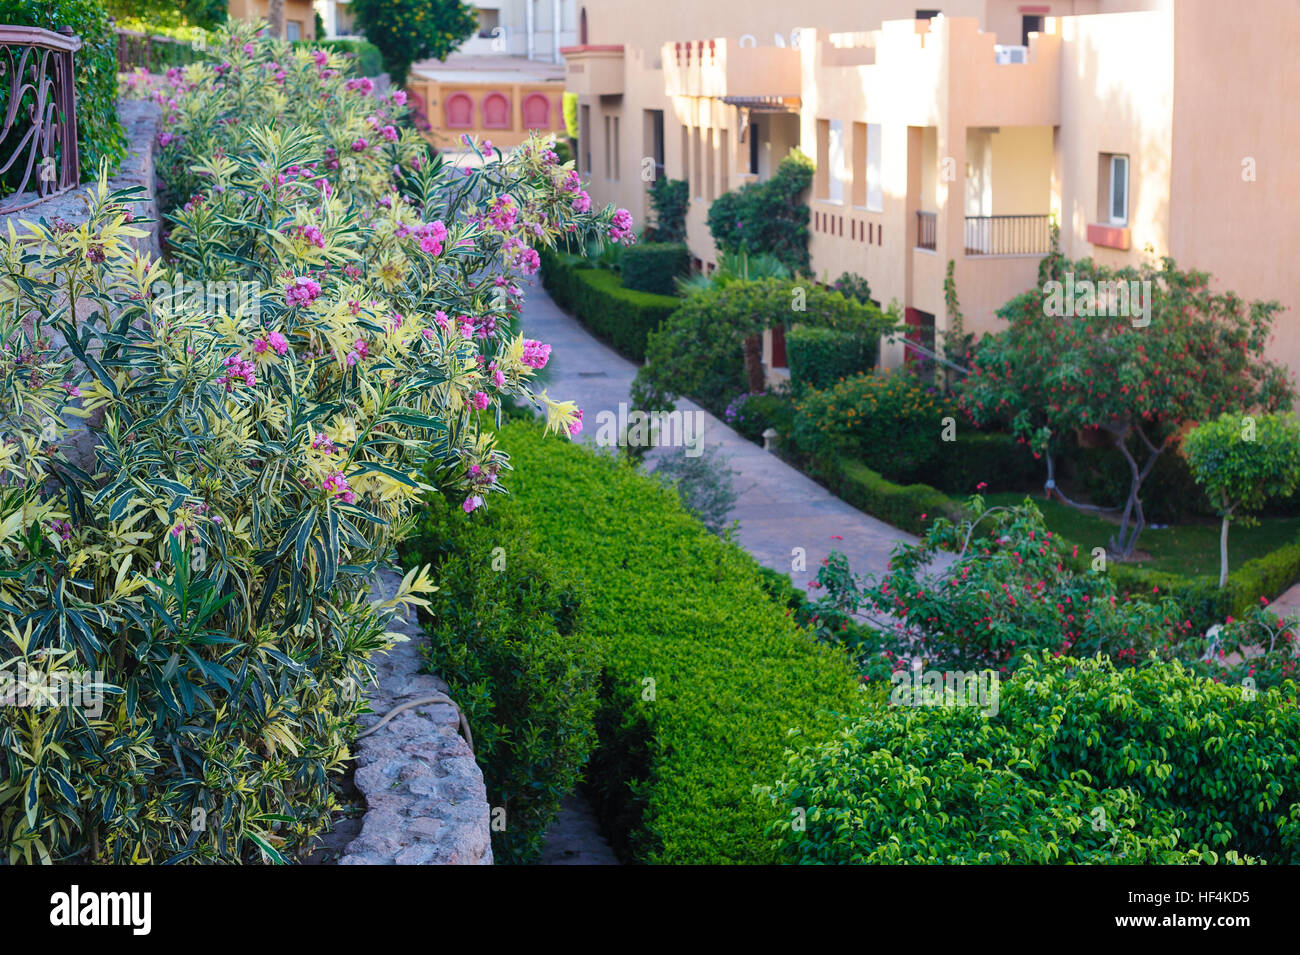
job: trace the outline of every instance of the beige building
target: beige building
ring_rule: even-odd
[[[903,305],[909,324],[947,329],[942,281],[950,259],[968,331],[996,329],[995,309],[1032,285],[1055,218],[1066,254],[1122,265],[1152,253],[1213,273],[1217,286],[1295,306],[1300,285],[1291,266],[1300,252],[1300,233],[1287,209],[1300,203],[1300,119],[1290,105],[1300,86],[1300,11],[1292,0],[1257,0],[1232,8],[1213,0],[1080,0],[1021,4],[1012,0],[950,0],[925,8],[895,0],[806,0],[794,7],[723,0],[717,2],[601,0],[581,8],[579,45],[565,49],[567,89],[579,95],[580,162],[594,199],[626,206],[642,219],[650,212],[643,170],[691,181],[688,241],[701,263],[715,258],[705,219],[710,202],[724,191],[767,177],[792,146],[800,147],[818,165],[810,204],[812,264],[819,279],[850,271],[867,278],[878,301]],[[1277,325],[1271,354],[1300,370],[1300,323],[1287,311]],[[897,365],[903,353],[897,345],[883,360]]]
[[[284,0],[285,38],[291,41],[316,39],[315,22],[316,12],[310,0]],[[229,17],[253,20],[267,20],[269,12],[269,0],[229,0],[228,7]]]

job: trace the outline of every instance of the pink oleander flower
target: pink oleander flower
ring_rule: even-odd
[[[355,280],[361,276],[361,269],[357,266],[348,264],[344,266],[342,270],[347,277]]]
[[[363,137],[358,137],[353,143],[351,147],[354,152],[362,152],[369,148],[369,143],[367,139]]]
[[[225,373],[217,379],[218,384],[223,384],[227,392],[232,391],[236,383],[241,383],[248,387],[253,387],[257,384],[256,369],[253,363],[236,354],[228,357],[223,363]]]
[[[449,323],[449,318],[445,311],[441,310],[437,310],[434,314],[434,319],[438,326],[443,329],[446,329]]]
[[[524,365],[537,369],[543,368],[547,363],[551,350],[551,345],[534,340],[525,340],[523,354],[521,360]]]
[[[163,147],[167,146],[176,138],[174,133],[168,132],[161,132],[158,137],[159,145]]]
[[[576,418],[569,426],[568,432],[570,437],[574,437],[583,430],[583,426],[582,422],[583,416],[583,410],[577,409]]]
[[[317,67],[326,67],[328,60],[328,53],[323,50],[317,50],[312,53],[313,61]]]
[[[332,439],[322,432],[317,434],[313,439],[311,447],[315,450],[321,450],[328,454],[336,454],[338,449]]]
[[[479,391],[474,394],[472,401],[474,407],[478,410],[485,410],[490,404],[491,400],[489,395],[485,392]]]
[[[631,214],[628,210],[621,208],[614,213],[608,235],[612,241],[630,244],[634,237],[633,230],[633,219]]]
[[[323,490],[349,504],[355,503],[356,497],[355,493],[351,488],[346,478],[341,471],[336,471],[324,479],[321,486]]]
[[[572,201],[571,205],[574,211],[580,213],[586,213],[590,211],[591,205],[590,195],[585,191],[579,191]]]
[[[570,170],[566,176],[562,185],[565,190],[571,192],[576,192],[581,191],[581,178],[576,170]]]
[[[299,226],[296,231],[298,236],[314,246],[321,248],[325,248],[325,239],[320,229],[314,225]]]
[[[311,305],[321,293],[321,286],[313,279],[306,276],[298,276],[285,288],[286,304],[291,307]]]
[[[407,101],[407,95],[403,90],[399,90],[393,93],[393,101],[398,105],[405,105]]]
[[[463,511],[468,514],[471,513],[479,507],[483,505],[483,500],[481,496],[475,495],[467,497],[462,506]]]
[[[385,125],[381,130],[381,134],[385,140],[392,142],[397,140],[399,138],[396,129],[391,125]]]

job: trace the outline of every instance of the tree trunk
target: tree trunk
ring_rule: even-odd
[[[1145,517],[1139,495],[1142,484],[1169,443],[1170,438],[1166,438],[1159,447],[1155,446],[1141,429],[1140,425],[1135,428],[1127,424],[1121,429],[1112,430],[1116,437],[1116,446],[1130,466],[1131,480],[1129,493],[1122,516],[1119,530],[1110,543],[1120,558],[1127,558],[1135,551],[1137,541],[1145,525]],[[1130,430],[1136,431],[1148,449],[1149,455],[1144,465],[1139,469],[1136,459],[1127,447],[1126,440]],[[1131,516],[1135,519],[1131,527],[1129,522]]]
[[[1226,508],[1223,514],[1221,527],[1220,544],[1221,569],[1219,583],[1220,590],[1225,587],[1228,576],[1228,554],[1227,545],[1230,519],[1232,508]]]
[[[272,35],[277,38],[283,38],[285,34],[284,0],[269,0],[268,21],[270,25],[270,30]]]
[[[751,393],[758,393],[765,390],[765,380],[761,357],[762,353],[762,333],[749,336],[745,341],[745,366],[748,388]]]

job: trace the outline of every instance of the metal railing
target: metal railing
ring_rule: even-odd
[[[116,28],[118,72],[130,72],[138,67],[153,73],[163,72],[172,67],[183,67],[206,58],[201,49],[196,48],[197,40],[187,40]]]
[[[56,32],[25,26],[0,25],[0,180],[3,184],[0,213],[15,212],[75,187],[79,181],[79,165],[74,56],[83,43],[67,26]]]
[[[1037,214],[1030,215],[965,216],[965,255],[1044,255],[1050,251],[1050,214]]]
[[[916,247],[921,249],[936,250],[937,222],[937,213],[917,210],[917,232]]]

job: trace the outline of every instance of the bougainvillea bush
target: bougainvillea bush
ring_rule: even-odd
[[[832,739],[791,753],[784,777],[765,793],[783,816],[771,830],[785,861],[810,863],[902,863],[1157,864],[1261,861],[1286,864],[1300,862],[1300,700],[1295,683],[1257,694],[1197,677],[1177,664],[1141,669],[1117,669],[1110,660],[1043,656],[1032,657],[1000,688],[998,714],[991,718],[972,706],[876,705]]]
[[[577,433],[582,412],[529,386],[550,348],[506,331],[519,295],[517,274],[536,270],[536,246],[569,232],[628,240],[626,213],[574,211],[579,181],[537,140],[468,174],[437,164],[414,134],[396,131],[404,106],[400,92],[376,98],[368,80],[344,77],[338,53],[295,49],[235,22],[207,61],[173,73],[151,92],[165,107],[159,166],[172,197],[169,266],[134,250],[133,194],[94,190],[88,223],[29,223],[25,235],[0,239],[0,369],[4,442],[0,447],[0,669],[8,686],[46,683],[47,671],[85,671],[97,705],[0,707],[0,845],[9,861],[277,861],[290,858],[325,824],[334,799],[328,781],[343,763],[372,671],[367,657],[388,644],[387,622],[398,604],[419,603],[434,584],[417,568],[385,606],[370,603],[367,583],[412,524],[412,511],[431,483],[473,511],[502,484],[510,462],[479,423],[509,397],[543,405],[549,431]],[[89,416],[93,451],[68,440],[68,422]]]

